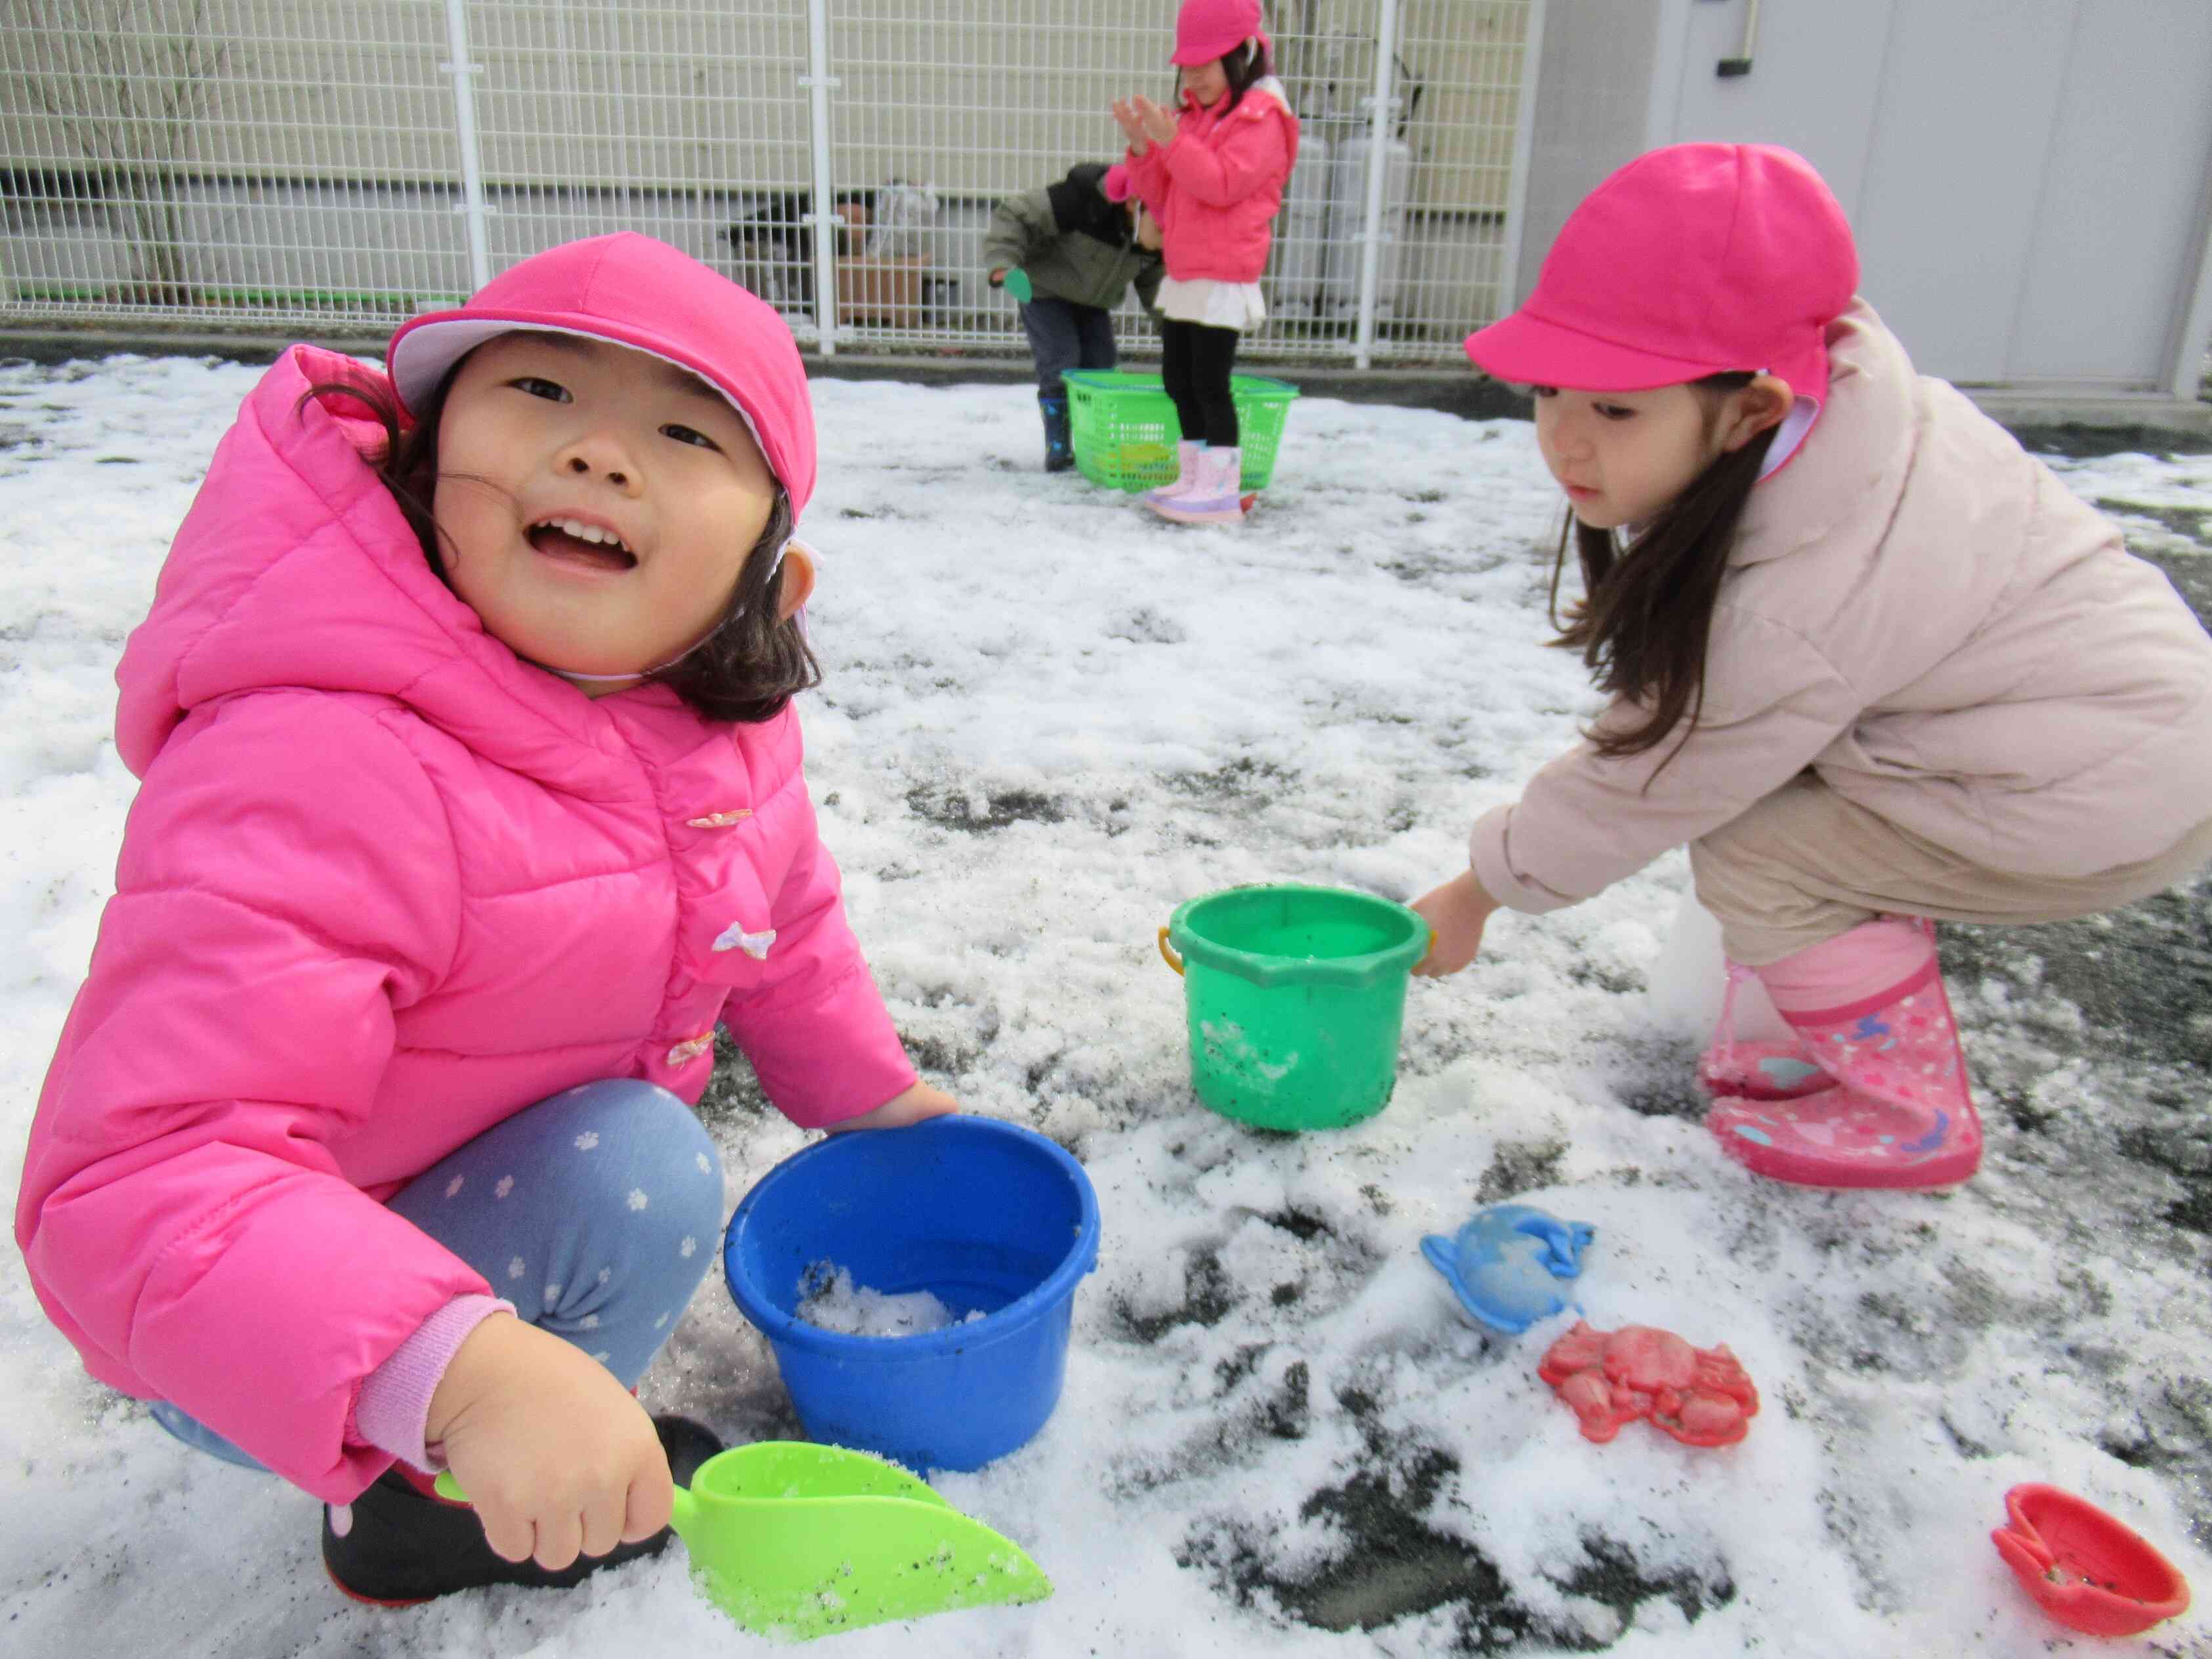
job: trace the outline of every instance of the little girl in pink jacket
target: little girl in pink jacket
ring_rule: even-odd
[[[1683,144],[1646,154],[1604,181],[1565,225],[1525,307],[1467,342],[1478,367],[1534,389],[1539,447],[1567,496],[1586,590],[1561,634],[1613,699],[1579,743],[1474,828],[1469,869],[1418,902],[1439,936],[1425,972],[1465,966],[1498,906],[1537,914],[1582,900],[1686,842],[1698,901],[1720,920],[1734,988],[1754,973],[1796,1036],[1784,1042],[1735,1042],[1727,1018],[1701,1068],[1721,1148],[1761,1176],[1824,1187],[1926,1187],[1960,1182],[1978,1168],[1982,1136],[1933,943],[1933,921],[2021,924],[2089,914],[2153,895],[2212,859],[2212,641],[2160,572],[2125,553],[2118,533],[1949,385],[1921,376],[1856,289],[1858,264],[1843,210],[1802,159],[1767,145]]]
[[[561,1583],[665,1541],[674,1478],[716,1448],[702,1430],[647,1419],[630,1392],[714,1257],[722,1213],[720,1162],[690,1108],[709,1081],[718,1023],[750,1057],[769,1099],[805,1127],[892,1127],[953,1109],[909,1065],[848,924],[805,787],[793,696],[818,677],[797,618],[815,574],[792,529],[815,483],[815,435],[801,360],[774,311],[673,247],[629,234],[562,246],[514,266],[459,309],[415,319],[392,337],[387,380],[337,354],[295,346],[263,378],[217,451],[119,666],[118,750],[142,780],[91,964],[38,1105],[15,1226],[40,1299],[98,1379],[151,1401],[165,1426],[221,1456],[266,1467],[326,1500],[324,1557],[341,1589],[393,1603],[489,1582]],[[476,1511],[428,1497],[427,1472],[450,1464]]]
[[[1180,108],[1173,115],[1141,96],[1115,101],[1113,112],[1130,143],[1125,160],[1106,174],[1109,199],[1140,198],[1160,225],[1166,274],[1154,302],[1162,319],[1163,382],[1176,409],[1181,434],[1177,479],[1143,497],[1151,509],[1181,523],[1234,523],[1243,519],[1240,435],[1231,379],[1240,333],[1264,321],[1266,311],[1260,284],[1285,187],[1296,161],[1300,130],[1283,85],[1272,73],[1272,45],[1262,27],[1259,0],[1186,0],[1179,10],[1172,62],[1180,67]]]

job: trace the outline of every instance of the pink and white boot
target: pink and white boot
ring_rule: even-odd
[[[1730,1012],[1745,969],[1734,966],[1715,1041],[1700,1064],[1700,1079],[1716,1097],[1705,1121],[1725,1152],[1756,1174],[1785,1182],[1818,1187],[1919,1188],[1955,1185],[1974,1174],[1982,1155],[1982,1129],[1969,1093],[1966,1066],[1936,958],[1932,922],[1886,916],[1756,971],[1798,1041],[1745,1043],[1734,1039]]]
[[[1154,512],[1174,521],[1192,524],[1223,524],[1241,522],[1246,514],[1241,495],[1241,451],[1237,447],[1206,448],[1199,454],[1197,479],[1185,493],[1166,495],[1157,500],[1148,495],[1145,501]]]
[[[1207,452],[1203,441],[1180,440],[1177,445],[1177,473],[1176,478],[1168,483],[1143,493],[1139,499],[1147,506],[1188,493],[1201,478],[1200,458]]]

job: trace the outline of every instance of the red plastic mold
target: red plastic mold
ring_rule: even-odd
[[[1654,1328],[1630,1326],[1608,1334],[1580,1322],[1545,1353],[1538,1374],[1576,1413],[1583,1437],[1598,1443],[1609,1442],[1625,1424],[1641,1418],[1685,1444],[1711,1448],[1741,1441],[1759,1404],[1755,1387],[1726,1346],[1698,1350],[1674,1334]]]
[[[2029,1594],[2051,1617],[2075,1630],[2103,1636],[2133,1635],[2184,1612],[2191,1602],[2189,1586],[2181,1573],[2137,1534],[2085,1500],[2045,1484],[2016,1485],[2004,1494],[2009,1524],[1990,1534],[1997,1549]]]

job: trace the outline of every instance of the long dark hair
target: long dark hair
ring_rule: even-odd
[[[1769,426],[1737,449],[1720,454],[1623,550],[1612,532],[1582,525],[1569,514],[1552,573],[1549,603],[1552,624],[1560,631],[1552,644],[1579,653],[1600,690],[1644,712],[1640,725],[1608,724],[1583,732],[1603,757],[1618,758],[1647,752],[1680,726],[1682,738],[1651,775],[1655,779],[1694,728],[1704,702],[1705,664],[1712,618],[1735,533],[1777,429]],[[1585,591],[1561,624],[1558,605],[1559,584],[1570,538],[1576,546]],[[1750,372],[1711,375],[1690,384],[1706,398],[1708,422],[1717,417],[1720,398],[1753,382]]]
[[[787,495],[779,484],[769,516],[745,562],[728,607],[706,638],[678,660],[646,674],[641,683],[664,684],[708,719],[752,724],[780,714],[794,694],[821,684],[821,671],[796,617],[781,617],[781,566],[775,556],[792,536],[795,523]],[[461,365],[456,363],[426,399],[411,425],[406,422],[394,398],[383,386],[363,381],[340,380],[312,386],[301,399],[342,396],[365,407],[385,428],[387,446],[378,475],[414,532],[432,571],[450,587],[446,553],[434,520],[439,430],[449,391]]]
[[[1245,92],[1273,70],[1270,53],[1254,39],[1238,44],[1218,60],[1228,83],[1224,115],[1237,107]],[[1177,82],[1177,100],[1179,104],[1182,86],[1179,72]]]

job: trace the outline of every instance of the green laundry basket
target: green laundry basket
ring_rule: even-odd
[[[1062,376],[1069,398],[1072,447],[1079,471],[1094,483],[1133,493],[1171,482],[1176,475],[1176,447],[1181,436],[1178,416],[1159,375],[1115,370],[1072,370]],[[1264,377],[1232,374],[1230,386],[1239,424],[1242,488],[1248,492],[1264,489],[1270,481],[1288,408],[1300,393],[1295,385]]]
[[[1297,1130],[1344,1127],[1379,1112],[1394,1091],[1405,999],[1411,969],[1431,946],[1431,931],[1418,913],[1389,901],[1351,890],[1293,884],[1236,887],[1186,902],[1158,932],[1162,957],[1184,977],[1194,1088],[1206,1105],[1224,1115],[1265,1129]]]

